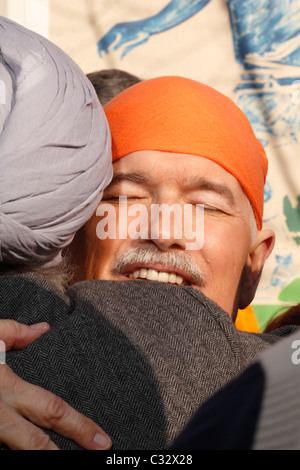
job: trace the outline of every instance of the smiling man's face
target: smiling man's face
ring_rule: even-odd
[[[182,237],[178,238],[174,232],[174,219],[169,227],[159,226],[154,237],[149,228],[139,227],[144,238],[133,239],[133,237],[98,239],[96,232],[101,217],[94,215],[80,232],[73,247],[78,263],[81,268],[81,279],[94,279],[124,281],[139,279],[191,286],[199,290],[221,307],[234,319],[238,308],[243,308],[250,303],[254,294],[264,262],[273,247],[273,234],[265,231],[255,233],[251,208],[248,200],[236,179],[222,167],[207,159],[197,156],[155,151],[136,151],[114,162],[114,178],[104,193],[101,205],[108,204],[114,207],[116,215],[116,234],[119,233],[119,216],[122,224],[129,227],[133,217],[130,213],[130,207],[135,204],[140,204],[147,208],[149,215],[153,204],[180,205],[183,209],[188,204],[194,207],[192,211],[193,224],[195,228],[197,215],[196,205],[202,205],[204,212],[203,220],[204,242],[201,249],[191,250],[186,249],[188,241],[185,237],[185,229]],[[119,198],[127,196],[126,220]]]

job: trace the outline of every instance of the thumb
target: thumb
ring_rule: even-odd
[[[0,340],[5,343],[5,348],[7,351],[13,349],[21,350],[50,329],[50,325],[44,322],[30,325],[25,325],[17,322],[13,320],[2,319],[0,322]]]

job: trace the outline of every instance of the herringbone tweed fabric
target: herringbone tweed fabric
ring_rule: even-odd
[[[254,359],[257,354],[294,329],[287,328],[276,334],[265,335],[244,333],[236,330],[228,315],[195,289],[145,281],[116,282],[112,281],[88,281],[77,284],[64,295],[58,292],[53,285],[37,274],[25,274],[0,277],[0,309],[2,318],[12,318],[25,323],[48,321],[52,326],[51,330],[22,351],[7,352],[7,362],[17,374],[26,380],[45,387],[61,397],[103,427],[113,440],[113,449],[165,449],[177,435],[197,408],[215,392],[238,374]],[[79,449],[76,444],[52,432],[47,431],[61,449]]]

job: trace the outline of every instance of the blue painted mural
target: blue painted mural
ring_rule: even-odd
[[[268,145],[269,141],[273,136],[280,137],[285,143],[298,140],[300,125],[300,112],[295,113],[294,100],[286,98],[291,96],[291,85],[299,79],[300,53],[300,7],[299,0],[226,0],[231,23],[233,44],[236,59],[243,69],[241,80],[234,91],[238,94],[237,103],[246,112],[257,134],[264,146]],[[115,50],[122,48],[122,59],[132,50],[148,41],[152,35],[162,33],[184,22],[204,8],[212,0],[173,0],[154,16],[138,21],[119,23],[112,27],[98,42],[98,51],[101,56],[111,48]]]
[[[101,57],[104,52],[108,53],[111,46],[115,50],[122,48],[121,59],[133,49],[143,44],[149,40],[152,35],[158,34],[166,31],[176,26],[185,21],[202,9],[211,0],[172,0],[157,14],[151,17],[138,21],[119,23],[112,27],[98,42],[98,51]]]

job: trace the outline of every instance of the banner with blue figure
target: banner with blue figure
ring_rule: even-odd
[[[89,0],[72,2],[77,25],[75,38],[74,27],[71,32],[58,33],[60,20],[62,22],[64,1],[52,0],[51,38],[67,51],[86,72],[118,67],[142,78],[149,78],[160,75],[181,75],[201,81],[216,88],[233,99],[249,118],[257,136],[265,147],[269,161],[269,173],[265,188],[264,226],[275,231],[277,239],[273,253],[267,262],[253,306],[262,328],[270,316],[282,306],[289,306],[300,301],[300,0],[153,0],[147,3],[136,0]]]
[[[107,54],[111,45],[115,51],[122,47],[121,58],[123,57],[136,47],[140,46],[149,40],[151,36],[164,32],[175,27],[200,11],[211,0],[173,0],[155,15],[148,18],[136,21],[119,23],[113,26],[98,42],[98,50],[101,57],[104,50]]]

